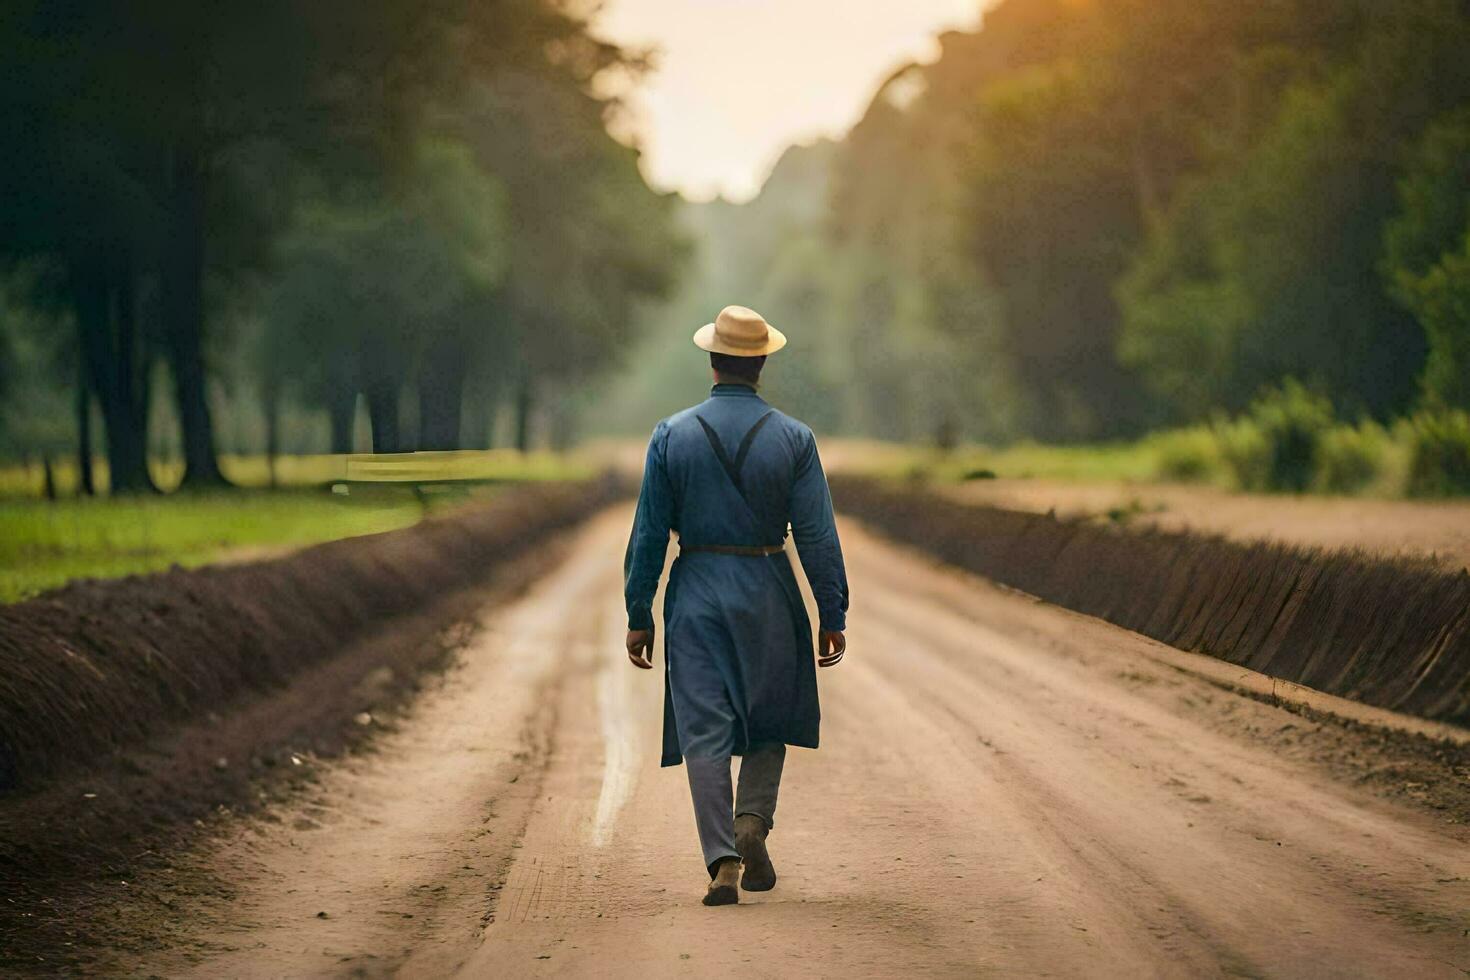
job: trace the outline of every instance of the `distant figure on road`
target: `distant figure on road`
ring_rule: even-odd
[[[659,423],[652,434],[625,567],[628,657],[637,668],[651,669],[654,639],[653,603],[672,530],[679,535],[680,553],[671,570],[664,606],[666,656],[663,766],[686,763],[704,861],[711,878],[704,905],[738,903],[737,883],[749,891],[768,891],[777,881],[765,842],[773,822],[786,745],[818,747],[819,711],[810,623],[783,543],[789,526],[820,613],[819,665],[833,667],[844,657],[848,586],[828,488],[810,428],[769,406],[756,391],[766,356],[784,347],[786,338],[752,310],[732,305],[694,335],[695,345],[709,352],[715,383],[707,400]],[[732,803],[730,756],[744,755]]]

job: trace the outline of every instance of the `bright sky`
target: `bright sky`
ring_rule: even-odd
[[[659,51],[656,70],[632,100],[647,179],[658,189],[677,189],[690,199],[705,200],[720,194],[737,201],[752,197],[785,147],[820,136],[840,136],[859,119],[879,84],[895,69],[911,61],[931,61],[937,54],[936,35],[950,28],[972,28],[978,21],[983,0],[608,0],[595,22],[601,35],[629,46],[654,47]]]

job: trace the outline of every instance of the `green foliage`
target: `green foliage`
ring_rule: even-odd
[[[101,500],[0,501],[0,602],[14,601],[80,577],[110,577],[165,569],[175,563],[191,567],[221,558],[235,548],[278,549],[404,527],[420,519],[423,510],[407,489],[390,493],[344,498],[321,491],[207,494]]]
[[[1160,473],[1167,476],[1169,445],[1178,441],[1182,467],[1210,478],[1212,461],[1222,462],[1234,486],[1243,490],[1299,493],[1311,490],[1329,493],[1351,494],[1384,488],[1397,452],[1392,434],[1370,419],[1353,426],[1335,423],[1330,401],[1290,379],[1282,387],[1265,390],[1244,413],[1234,418],[1218,418],[1209,425],[1167,432],[1152,438],[1161,448]]]
[[[1470,109],[1463,109],[1443,116],[1426,132],[1399,187],[1399,212],[1385,230],[1384,271],[1401,303],[1420,322],[1428,341],[1429,352],[1422,381],[1425,395],[1431,402],[1461,408],[1470,407]]]
[[[1375,278],[1376,248],[1357,226],[1374,206],[1348,132],[1351,86],[1341,82],[1324,86],[1308,85],[1293,90],[1271,132],[1235,166],[1188,183],[1119,290],[1126,309],[1121,354],[1167,402],[1175,418],[1191,418],[1215,408],[1239,409],[1246,394],[1290,376],[1313,377],[1343,404],[1367,402],[1379,409],[1404,402],[1418,364],[1379,382],[1362,372],[1392,368],[1395,361],[1372,356],[1383,346],[1382,331],[1402,319],[1386,305]]]
[[[1385,272],[1397,286],[1406,278],[1420,277],[1435,267],[1446,253],[1454,252],[1464,243],[1470,220],[1470,108],[1461,108],[1435,120],[1414,149],[1408,166],[1398,186],[1398,212],[1385,229]]]
[[[1337,425],[1322,433],[1317,452],[1314,488],[1329,493],[1354,494],[1369,489],[1383,477],[1392,448],[1390,435],[1383,427],[1371,421],[1365,421],[1356,426]]]
[[[1141,233],[1142,219],[1127,158],[1112,152],[1101,132],[1103,107],[1092,78],[1068,61],[1023,72],[983,91],[972,175],[973,246],[985,275],[1004,298],[1007,321],[1006,337],[1028,402],[1028,428],[1046,439],[1092,438],[1136,427],[1137,386],[1126,377],[1113,353],[1118,319],[1111,286],[1126,264],[1129,244]]]
[[[1310,488],[1317,470],[1317,458],[1324,436],[1333,424],[1332,403],[1320,395],[1310,391],[1294,379],[1289,379],[1279,388],[1266,389],[1251,405],[1241,422],[1258,431],[1265,453],[1263,470],[1258,462],[1235,472],[1244,487],[1271,491],[1285,491],[1300,494]],[[1247,476],[1259,482],[1247,483]]]
[[[1395,4],[1237,3],[1226,0],[1007,0],[992,6],[977,33],[945,35],[940,60],[895,71],[845,140],[788,153],[755,201],[738,209],[721,203],[691,209],[707,259],[700,288],[684,296],[650,360],[661,366],[659,403],[673,405],[672,375],[686,334],[728,301],[755,305],[812,346],[788,356],[794,386],[781,390],[782,362],[772,364],[772,390],[825,429],[914,442],[954,428],[969,438],[1107,439],[1244,411],[1259,390],[1301,377],[1348,415],[1388,419],[1412,407],[1425,366],[1426,334],[1458,336],[1458,266],[1422,284],[1413,315],[1392,295],[1380,270],[1385,225],[1398,207],[1394,188],[1426,126],[1470,102],[1470,15],[1457,0],[1407,0]],[[1461,363],[1454,344],[1435,339],[1428,374],[1441,389]],[[1454,243],[1457,250],[1466,226],[1458,203]],[[1470,159],[1440,149],[1442,161]]]
[[[170,0],[140,6],[81,0],[63,7],[23,0],[0,17],[6,66],[0,81],[0,126],[9,152],[0,161],[0,198],[8,202],[0,237],[0,263],[41,263],[56,272],[33,303],[74,332],[71,371],[45,380],[63,402],[97,401],[115,486],[148,490],[148,431],[156,362],[166,359],[189,472],[206,484],[217,477],[212,416],[228,392],[227,431],[242,431],[241,418],[263,418],[266,445],[277,446],[283,429],[311,430],[301,419],[327,409],[335,447],[350,447],[356,401],[365,399],[375,441],[385,449],[488,443],[488,418],[512,397],[523,418],[533,412],[536,388],[567,385],[608,367],[639,324],[637,305],[667,290],[679,259],[667,197],[652,193],[639,175],[637,153],[608,134],[603,74],[637,75],[641,61],[590,35],[584,7],[551,0],[447,0],[430,4],[322,3],[219,6]],[[0,407],[21,450],[50,449],[13,422],[30,392],[12,383]],[[26,357],[9,321],[0,318],[0,346],[13,358]],[[85,393],[66,392],[84,372]]]
[[[1423,411],[1408,419],[1406,426],[1409,435],[1410,451],[1407,491],[1411,496],[1440,497],[1470,493],[1470,412],[1440,409]]]
[[[1438,263],[1424,275],[1403,283],[1401,288],[1405,304],[1418,318],[1426,334],[1430,348],[1423,377],[1424,392],[1432,402],[1462,408],[1470,408],[1470,233],[1460,251],[1444,255]]]
[[[1208,482],[1218,478],[1224,465],[1220,438],[1214,429],[1202,425],[1156,433],[1144,441],[1157,452],[1157,476],[1165,480],[1183,482]]]
[[[72,444],[72,413],[68,397],[68,375],[75,375],[75,353],[66,342],[66,323],[61,318],[26,302],[35,284],[33,275],[17,274],[0,280],[0,455],[43,454],[54,455],[66,452]]]
[[[1217,420],[1213,426],[1219,446],[1219,452],[1234,488],[1242,490],[1265,490],[1271,485],[1271,447],[1262,430],[1247,418],[1238,418],[1231,420]]]
[[[1470,77],[1462,54],[1470,40],[1470,15],[1446,0],[1414,0],[1379,8],[1338,36],[1351,42],[1318,58],[1273,59],[1287,79],[1278,111],[1224,132],[1215,157],[1184,181],[1119,287],[1125,323],[1119,355],[1145,378],[1175,418],[1190,419],[1216,408],[1238,410],[1248,393],[1291,376],[1309,378],[1339,406],[1386,417],[1409,407],[1424,360],[1425,333],[1395,305],[1379,273],[1384,228],[1394,211],[1398,160],[1435,114],[1470,100]],[[1439,235],[1443,202],[1419,179],[1400,191],[1418,217],[1400,222],[1423,230],[1391,233],[1402,261],[1425,250],[1409,239]],[[1280,70],[1239,80],[1263,79],[1261,91],[1282,90]],[[1464,230],[1463,178],[1453,220]],[[1426,155],[1443,162],[1453,157],[1442,144]]]
[[[157,571],[178,564],[188,567],[231,558],[258,557],[319,542],[402,528],[427,516],[489,499],[505,484],[529,481],[586,480],[596,473],[586,460],[556,454],[501,452],[458,454],[452,472],[477,482],[421,487],[405,483],[340,483],[347,471],[342,456],[282,457],[274,463],[283,489],[267,491],[271,463],[262,457],[223,456],[221,461],[235,491],[87,499],[70,496],[54,502],[40,499],[41,466],[0,466],[0,603],[21,599],[80,577],[108,577]],[[176,487],[182,475],[182,464],[155,460],[154,476],[160,486]],[[75,469],[65,462],[57,467],[57,481],[64,494],[75,494]],[[99,464],[99,482],[106,484],[106,464]],[[329,492],[329,483],[348,492]]]

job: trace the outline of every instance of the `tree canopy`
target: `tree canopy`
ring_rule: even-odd
[[[1342,412],[1385,419],[1413,409],[1425,395],[1462,405],[1466,360],[1464,115],[1470,95],[1470,14],[1459,1],[1302,0],[1004,0],[988,10],[978,31],[945,35],[937,62],[903,68],[881,86],[863,118],[842,141],[788,155],[750,205],[694,205],[707,250],[725,266],[698,284],[705,316],[728,301],[756,306],[819,356],[820,367],[777,362],[769,373],[776,390],[788,368],[802,379],[791,396],[837,430],[894,438],[939,437],[948,422],[973,438],[1105,439],[1240,409],[1267,388],[1298,378]]]
[[[671,221],[672,201],[650,191],[639,176],[637,151],[614,141],[606,127],[615,103],[597,93],[604,72],[637,73],[641,58],[591,36],[580,7],[557,0],[455,0],[240,4],[151,0],[139,3],[20,0],[0,14],[0,128],[8,148],[0,172],[6,219],[0,230],[0,265],[41,271],[5,294],[11,307],[47,311],[74,333],[78,371],[56,383],[77,388],[77,432],[99,408],[114,489],[150,487],[146,457],[151,383],[164,365],[181,434],[186,485],[219,483],[217,414],[261,419],[273,443],[281,413],[324,416],[334,449],[350,448],[359,399],[367,406],[376,447],[387,450],[485,444],[489,417],[503,403],[530,417],[542,388],[611,364],[636,325],[637,304],[668,289],[682,250]],[[9,374],[23,355],[19,313],[0,323]],[[26,413],[10,385],[9,416]]]

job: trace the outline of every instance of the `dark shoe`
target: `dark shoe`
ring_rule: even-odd
[[[726,858],[718,862],[714,876],[710,884],[706,895],[702,900],[704,905],[709,906],[738,904],[738,890],[736,886],[740,867],[740,859]]]
[[[736,849],[741,854],[744,865],[744,873],[740,882],[741,887],[748,891],[757,892],[770,890],[776,885],[777,877],[766,846],[766,840],[769,830],[762,817],[752,814],[742,814],[735,819]]]

